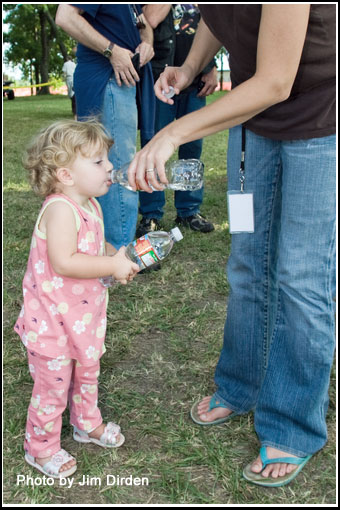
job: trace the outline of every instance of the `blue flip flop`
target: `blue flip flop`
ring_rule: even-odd
[[[260,473],[254,473],[251,469],[252,463],[248,464],[243,471],[243,477],[248,481],[255,484],[267,487],[280,487],[285,485],[291,482],[298,474],[303,468],[313,455],[309,455],[305,457],[280,457],[272,459],[268,459],[266,451],[266,446],[260,448],[260,455],[263,466],[263,468]],[[271,477],[265,478],[260,474],[266,466],[275,463],[286,463],[298,465],[296,469],[290,473],[278,478],[273,478]]]
[[[202,399],[198,400],[200,401],[195,402],[191,409],[190,414],[191,418],[195,423],[203,426],[216,425],[221,424],[225,422],[233,417],[237,415],[237,413],[233,412],[226,417],[220,418],[210,422],[202,421],[199,416],[198,411],[198,406]],[[215,408],[221,407],[229,409],[228,407],[221,402],[213,395],[210,401],[209,406],[208,412]]]

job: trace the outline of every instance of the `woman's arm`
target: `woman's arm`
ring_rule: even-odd
[[[298,69],[308,25],[310,4],[299,5],[285,4],[283,5],[263,5],[258,41],[256,71],[252,77],[215,102],[197,111],[187,115],[173,122],[160,131],[142,150],[137,153],[129,168],[129,179],[130,185],[151,192],[151,188],[147,184],[145,178],[145,169],[156,168],[162,183],[167,183],[163,165],[180,145],[232,127],[248,120],[271,106],[288,98]],[[163,74],[163,83],[158,88],[158,95],[160,99],[159,89],[172,81],[178,68],[167,68]],[[150,184],[157,189],[161,189],[152,173],[149,178]],[[183,67],[187,65],[185,61]]]

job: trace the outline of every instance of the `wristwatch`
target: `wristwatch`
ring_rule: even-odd
[[[112,51],[114,46],[114,43],[112,42],[110,42],[107,48],[103,50],[103,55],[109,59],[112,55]]]

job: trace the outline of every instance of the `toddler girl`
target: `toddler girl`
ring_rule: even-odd
[[[106,311],[108,294],[98,278],[109,275],[124,284],[133,279],[140,268],[125,256],[125,246],[118,250],[105,242],[103,220],[100,205],[94,197],[102,196],[109,190],[112,165],[108,159],[108,151],[113,143],[99,123],[92,119],[88,122],[60,121],[41,131],[28,149],[24,164],[29,173],[33,190],[45,198],[34,229],[26,274],[23,281],[24,303],[15,327],[28,351],[29,370],[34,381],[33,393],[28,410],[24,448],[26,461],[45,474],[56,478],[68,476],[76,471],[76,460],[60,447],[62,414],[69,400],[71,424],[74,428],[73,439],[83,443],[93,443],[105,447],[117,447],[123,444],[124,438],[118,425],[111,422],[103,425],[100,411],[97,406],[99,359],[105,351]]]

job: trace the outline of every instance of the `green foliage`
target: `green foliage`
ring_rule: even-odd
[[[4,41],[10,45],[4,52],[4,61],[9,64],[18,65],[25,79],[33,78],[32,69],[34,69],[34,82],[37,83],[41,80],[41,72],[42,64],[47,65],[48,73],[50,77],[60,77],[63,63],[65,58],[64,52],[71,54],[75,45],[75,41],[70,37],[54,23],[55,16],[58,4],[4,4],[3,8],[6,14],[4,21],[8,28],[4,35]],[[43,47],[47,43],[47,48]],[[47,58],[47,62],[43,61]]]

